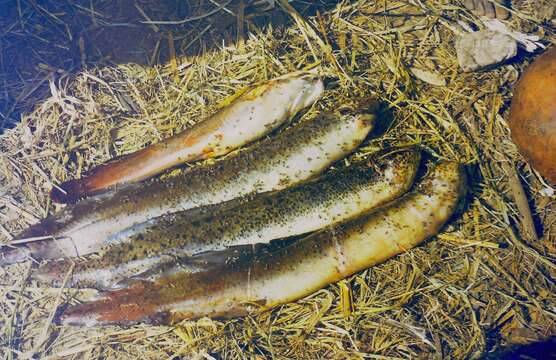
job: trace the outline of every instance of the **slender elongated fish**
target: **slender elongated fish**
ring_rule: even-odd
[[[114,324],[127,325],[140,322],[162,324],[171,324],[184,319],[192,319],[204,316],[217,317],[233,317],[264,310],[304,297],[323,287],[390,258],[417,245],[426,239],[437,234],[453,213],[465,189],[465,177],[458,164],[445,162],[437,165],[424,180],[411,192],[384,207],[362,216],[353,221],[338,225],[295,242],[291,245],[273,252],[254,253],[237,261],[225,262],[208,270],[195,273],[179,272],[160,278],[154,282],[137,282],[122,290],[107,292],[99,299],[69,308],[62,314],[61,321],[66,324],[99,325]]]
[[[264,194],[240,206],[197,220],[192,220],[185,214],[178,213],[155,219],[143,225],[144,229],[115,245],[108,247],[100,258],[71,260],[67,259],[48,263],[37,270],[33,276],[37,279],[55,286],[61,285],[69,269],[73,266],[72,279],[65,285],[77,287],[114,288],[119,281],[134,277],[146,271],[153,273],[158,267],[174,262],[176,258],[187,257],[208,251],[223,250],[231,246],[266,243],[278,239],[309,233],[354,217],[399,197],[411,187],[420,161],[420,153],[415,151],[404,151],[376,161],[369,160],[340,171],[330,173],[312,182],[271,194]]]
[[[55,240],[43,240],[30,242],[18,247],[7,249],[0,254],[0,265],[22,261],[30,256],[36,259],[53,259],[68,256],[81,256],[97,251],[104,245],[113,241],[118,233],[155,217],[199,207],[219,203],[251,194],[283,189],[309,179],[322,172],[334,162],[352,152],[366,138],[375,121],[375,115],[366,108],[346,110],[341,113],[323,115],[315,119],[290,127],[274,137],[258,143],[249,148],[208,165],[194,167],[180,175],[141,183],[129,184],[69,206],[60,212],[31,227],[17,238],[52,236]]]
[[[100,193],[116,185],[144,180],[160,173],[171,167],[188,162],[226,154],[233,150],[261,137],[283,124],[301,110],[311,105],[321,97],[324,88],[322,82],[316,74],[303,71],[291,73],[256,86],[242,94],[228,105],[205,120],[186,130],[162,141],[135,152],[113,160],[107,164],[96,167],[82,178],[68,181],[61,184],[60,189],[54,188],[50,194],[54,202],[71,203],[83,197]]]

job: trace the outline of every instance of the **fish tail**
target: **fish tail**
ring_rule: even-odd
[[[105,314],[109,317],[112,309],[110,305],[101,300],[98,300],[102,302],[103,306],[99,302],[85,303],[69,307],[67,310],[63,311],[59,317],[59,323],[63,325],[86,326],[93,326],[104,325],[105,323],[102,319],[102,315]]]
[[[67,181],[52,189],[50,195],[52,200],[57,203],[65,203],[72,204],[83,198],[105,192],[115,185],[126,183],[125,178],[136,169],[146,166],[150,160],[153,146],[132,153],[117,157],[106,163],[98,166],[83,174],[81,178]],[[136,180],[142,180],[139,176]]]
[[[121,325],[132,325],[140,322],[153,323],[161,323],[162,319],[158,319],[161,315],[156,312],[156,302],[144,298],[144,294],[149,292],[149,285],[142,282],[138,282],[133,286],[123,290],[105,292],[103,297],[93,301],[71,306],[63,311],[59,317],[59,322],[64,325],[92,326],[118,324]]]
[[[5,250],[4,249],[0,250],[0,266],[10,265],[32,259],[38,260],[55,259],[60,258],[66,255],[63,250],[53,242],[57,240],[47,239],[49,240],[37,240],[15,246],[7,246]]]
[[[49,284],[50,286],[59,287],[63,285],[64,279],[69,271],[71,270],[71,265],[66,261],[62,260],[60,261],[56,261],[50,262],[40,267],[35,271],[31,274],[31,278],[45,284]],[[70,284],[66,284],[66,286],[72,286],[70,279]]]
[[[74,180],[67,181],[56,187],[52,188],[50,195],[52,201],[56,203],[67,204],[72,204],[78,201],[82,197],[91,192],[91,190],[86,182],[81,179],[76,179]]]
[[[9,265],[25,261],[34,256],[37,251],[40,254],[46,242],[51,240],[52,234],[56,234],[56,231],[64,225],[50,219],[46,219],[38,223],[33,225],[17,235],[16,240],[20,243],[16,245],[7,245],[0,249],[0,266]],[[42,240],[37,239],[42,237]],[[48,238],[50,240],[43,240]]]
[[[57,203],[65,203],[72,204],[83,198],[108,191],[111,187],[128,182],[126,179],[130,174],[135,174],[136,169],[141,169],[149,164],[155,151],[152,146],[133,153],[117,157],[105,164],[100,165],[87,172],[80,178],[67,181],[52,189],[50,195],[52,200]],[[134,181],[145,179],[137,174]]]
[[[22,262],[29,259],[31,252],[29,248],[25,247],[13,247],[7,250],[2,250],[0,253],[0,266],[4,266]]]

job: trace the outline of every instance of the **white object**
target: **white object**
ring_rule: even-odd
[[[513,37],[507,34],[492,30],[485,30],[476,32],[464,34],[456,40],[456,48],[458,61],[461,68],[467,72],[478,70],[496,65],[505,61],[513,57],[517,54],[517,40]]]
[[[484,25],[490,30],[496,31],[507,35],[515,39],[518,43],[522,45],[527,52],[534,52],[540,48],[544,49],[547,47],[539,42],[540,38],[539,36],[526,34],[521,32],[508,29],[506,25],[502,22],[496,19],[489,19],[487,20],[483,20]]]

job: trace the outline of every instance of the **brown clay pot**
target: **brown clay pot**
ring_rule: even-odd
[[[536,170],[554,184],[556,184],[556,47],[552,46],[549,50],[537,58],[524,72],[514,91],[514,96],[511,103],[509,124],[511,131],[511,136],[522,154]]]

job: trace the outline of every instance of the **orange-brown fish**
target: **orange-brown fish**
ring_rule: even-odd
[[[62,314],[61,321],[66,324],[93,325],[148,323],[171,324],[184,319],[192,319],[204,316],[217,317],[233,317],[267,309],[304,297],[323,287],[410,249],[428,238],[437,234],[453,213],[465,190],[465,176],[457,163],[443,162],[434,167],[427,178],[413,190],[392,203],[359,218],[312,235],[274,252],[255,252],[236,261],[230,259],[199,272],[185,272],[175,271],[153,282],[137,282],[122,290],[107,292],[99,299],[69,308]]]
[[[407,191],[412,185],[420,160],[420,153],[416,151],[402,151],[385,157],[361,162],[342,170],[329,173],[312,182],[271,194],[262,194],[251,201],[234,208],[219,211],[207,217],[192,220],[187,214],[178,213],[154,219],[142,225],[143,229],[122,240],[122,243],[108,246],[100,257],[95,255],[87,259],[67,259],[50,262],[39,268],[32,276],[51,285],[60,286],[73,265],[72,275],[66,285],[72,287],[91,287],[105,289],[118,287],[118,282],[137,277],[145,273],[153,274],[163,267],[174,262],[179,258],[188,257],[208,251],[224,250],[232,246],[267,243],[273,240],[306,234],[350,219],[395,199]]]
[[[287,74],[254,87],[244,93],[210,117],[190,128],[169,138],[95,168],[81,178],[65,182],[60,185],[61,190],[55,187],[50,194],[54,202],[70,203],[89,195],[100,193],[116,185],[144,180],[175,166],[187,162],[223,155],[263,136],[283,124],[301,110],[309,106],[319,99],[323,92],[323,83],[315,73],[303,71]]]
[[[37,260],[62,258],[68,256],[81,256],[98,251],[105,245],[118,240],[118,234],[125,230],[134,231],[134,226],[163,215],[220,203],[252,194],[284,189],[314,177],[328,168],[331,164],[352,152],[365,139],[375,123],[376,116],[366,108],[357,108],[331,114],[325,114],[313,120],[303,122],[284,130],[279,134],[213,163],[191,168],[179,175],[140,183],[128,184],[68,206],[60,212],[46,219],[19,235],[19,239],[44,236],[50,236],[54,239],[35,241],[0,251],[0,265],[19,262],[31,257]]]

